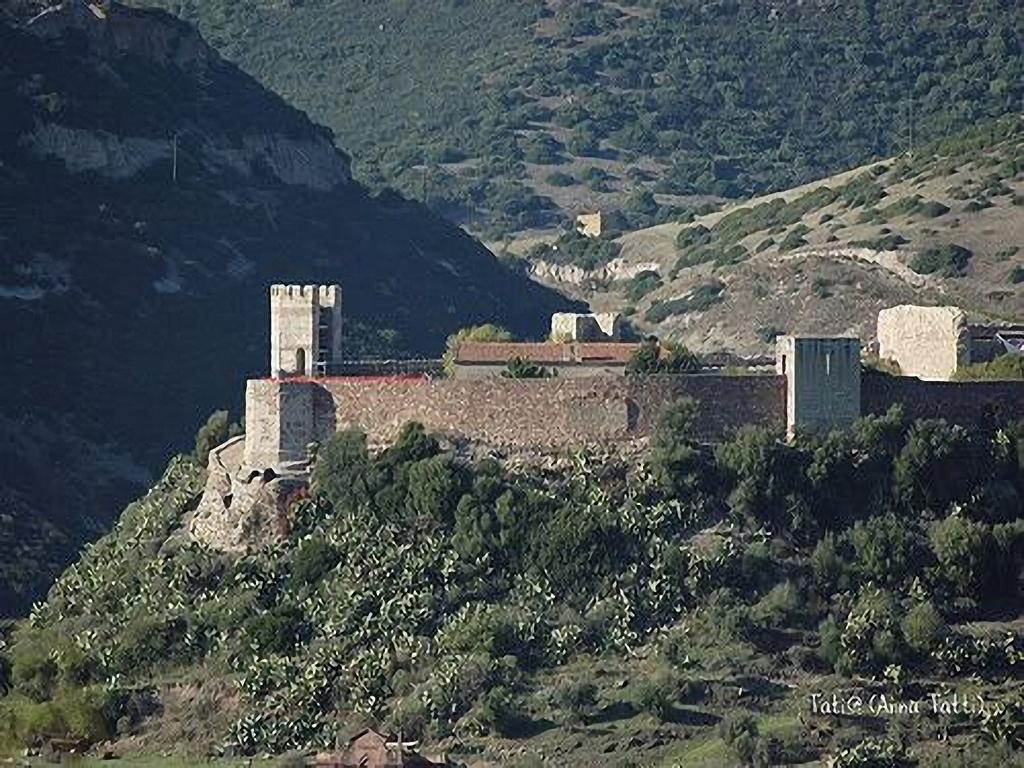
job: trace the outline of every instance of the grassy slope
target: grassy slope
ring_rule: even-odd
[[[902,157],[864,166],[793,189],[728,205],[689,224],[666,224],[629,233],[619,238],[626,266],[657,263],[664,284],[636,303],[634,321],[641,327],[674,336],[699,349],[731,349],[753,353],[768,349],[762,330],[833,333],[856,332],[864,339],[872,338],[878,309],[900,303],[956,303],[976,315],[1019,320],[1024,314],[1024,284],[1013,282],[1013,269],[1024,261],[1024,169],[1024,126],[1014,117],[924,148],[912,159]],[[875,203],[850,203],[843,200],[815,202],[797,220],[780,223],[771,217],[743,238],[713,241],[712,248],[738,243],[747,250],[739,264],[701,264],[674,269],[684,251],[675,242],[681,230],[705,227],[712,230],[725,216],[778,199],[790,202],[867,182],[878,185],[881,196]],[[919,275],[908,266],[919,251],[950,243],[962,245],[974,253],[963,276]],[[713,281],[724,282],[723,300],[702,311],[684,312],[653,323],[643,319],[652,305],[689,295],[697,286]],[[569,286],[576,294],[602,309],[624,309],[631,303],[623,294],[625,282]],[[915,197],[943,204],[951,210],[934,218],[921,211],[901,212],[900,207]],[[783,248],[786,235],[803,226],[805,244]],[[907,240],[899,246],[882,242],[886,235]]]

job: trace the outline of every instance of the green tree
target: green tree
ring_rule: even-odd
[[[651,466],[654,477],[659,484],[674,495],[679,496],[710,485],[715,466],[706,452],[695,439],[694,424],[698,407],[697,401],[691,398],[682,398],[677,400],[660,415],[651,436],[650,449]]]
[[[315,493],[327,499],[337,512],[353,512],[372,498],[375,486],[373,464],[369,454],[365,434],[357,430],[349,429],[334,434],[319,448],[311,479],[311,486]]]
[[[460,343],[464,341],[469,342],[509,342],[514,340],[513,335],[502,327],[489,323],[461,329],[447,338],[445,352],[443,356],[443,368],[447,376],[454,377],[457,350]]]
[[[921,559],[915,531],[912,525],[893,514],[889,513],[857,522],[850,533],[850,538],[855,554],[854,565],[861,576],[865,579],[891,585],[899,585],[913,572],[920,567]]]
[[[953,586],[961,596],[978,599],[983,596],[992,573],[994,549],[992,535],[988,526],[954,513],[932,526],[929,538],[933,552],[938,562],[940,576]]]

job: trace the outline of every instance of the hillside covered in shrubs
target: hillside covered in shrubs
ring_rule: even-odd
[[[335,1],[272,3],[225,0],[134,0],[135,4],[158,5],[196,23],[224,54],[333,130],[355,155],[359,174],[372,183],[393,185],[454,219],[498,236],[557,220],[580,205],[641,211],[651,203],[641,193],[661,195],[667,213],[675,197],[696,194],[731,198],[791,187],[953,133],[979,121],[1019,110],[1022,96],[1021,15],[1014,0],[981,0],[938,4],[922,0],[782,3],[759,0],[648,0],[565,2],[480,0],[427,3]]]
[[[540,464],[461,459],[413,423],[390,449],[372,456],[361,432],[343,432],[318,448],[310,496],[294,498],[280,542],[238,557],[203,549],[182,528],[204,479],[194,458],[177,457],[151,492],[127,509],[111,534],[90,547],[26,620],[6,634],[0,652],[0,743],[12,747],[62,731],[94,741],[134,738],[133,745],[217,754],[283,753],[327,744],[369,722],[462,758],[508,765],[737,764],[762,766],[830,759],[838,766],[1021,765],[1024,641],[1020,625],[1024,530],[1020,426],[992,422],[973,431],[938,420],[908,423],[898,409],[859,420],[850,430],[785,443],[769,432],[747,428],[719,446],[700,445],[689,437],[696,402],[681,401],[665,415],[651,440],[649,462],[579,453]],[[872,701],[947,701],[954,693],[985,705],[901,716],[884,711],[832,717],[817,703],[854,693]],[[172,715],[183,695],[204,699],[204,716],[184,744]]]

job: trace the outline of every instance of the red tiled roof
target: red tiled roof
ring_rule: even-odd
[[[461,342],[456,352],[456,362],[463,364],[504,364],[517,357],[530,362],[545,364],[576,364],[589,363],[626,364],[634,352],[641,346],[637,343],[611,342],[588,342],[566,343],[549,342],[535,343],[505,342]]]

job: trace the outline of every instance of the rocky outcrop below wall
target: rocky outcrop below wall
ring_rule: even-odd
[[[207,482],[199,504],[187,523],[188,534],[194,539],[213,549],[228,552],[242,552],[260,547],[287,534],[287,504],[307,487],[305,472],[296,472],[282,476],[273,471],[251,471],[243,467],[244,435],[232,439],[212,450],[209,457]]]

